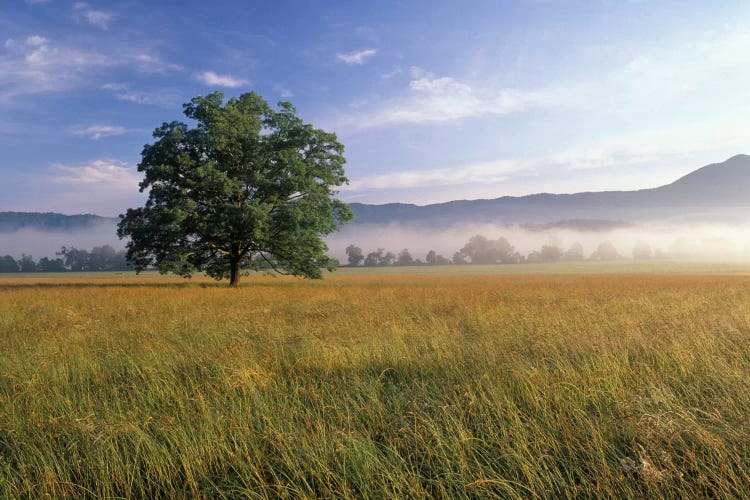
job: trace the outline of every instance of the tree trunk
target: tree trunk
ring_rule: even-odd
[[[232,259],[230,265],[231,265],[230,276],[230,287],[238,287],[240,283],[240,279],[241,275],[240,270],[240,258],[236,259]]]

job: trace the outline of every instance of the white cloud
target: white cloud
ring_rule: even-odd
[[[87,136],[95,140],[102,138],[116,136],[124,134],[127,132],[127,128],[120,126],[104,125],[78,126],[72,127],[71,132],[75,135]]]
[[[116,159],[98,159],[80,163],[62,163],[54,164],[46,168],[41,176],[25,177],[25,181],[18,185],[14,206],[22,210],[46,210],[65,213],[96,213],[102,215],[115,215],[124,211],[128,207],[143,205],[145,194],[139,192],[139,186],[142,176],[136,168]]]
[[[623,117],[631,121],[637,116],[647,119],[649,123],[678,114],[684,116],[686,112],[693,116],[715,116],[715,110],[726,109],[726,102],[735,101],[734,108],[743,109],[745,90],[750,82],[750,53],[747,49],[750,44],[750,25],[706,33],[698,32],[685,32],[678,43],[650,46],[647,50],[624,43],[611,47],[607,53],[616,62],[592,64],[572,78],[551,83],[546,88],[547,102],[587,116],[605,113],[610,117]]]
[[[129,88],[128,84],[120,82],[113,82],[109,83],[103,84],[101,88],[107,90],[119,91],[120,90],[126,90]]]
[[[76,185],[101,185],[110,190],[131,190],[137,191],[140,177],[135,168],[129,167],[127,163],[116,160],[106,159],[100,159],[87,163],[75,165],[57,164],[53,165],[52,169],[54,173],[52,179],[54,183]]]
[[[129,90],[125,90],[116,94],[116,98],[119,100],[131,102],[138,104],[152,105],[155,104],[163,104],[164,102],[163,96],[158,93],[143,91]]]
[[[274,93],[275,91],[280,97],[285,98],[294,97],[295,94],[285,86],[283,85],[277,84],[273,86]]]
[[[382,175],[354,178],[340,190],[352,198],[351,193],[387,190],[451,187],[461,187],[468,198],[477,198],[479,193],[494,189],[494,197],[507,193],[499,191],[504,181],[546,173],[562,174],[574,180],[562,191],[580,191],[589,189],[575,171],[613,170],[618,174],[633,168],[661,167],[648,178],[649,185],[635,185],[640,188],[673,181],[689,169],[699,167],[692,158],[704,158],[708,161],[720,161],[740,152],[747,152],[748,136],[746,124],[750,122],[750,113],[735,120],[703,122],[676,127],[656,128],[611,137],[607,139],[576,147],[528,157],[506,158],[490,161],[419,170],[403,168]],[[456,191],[447,191],[450,200]]]
[[[68,90],[80,85],[85,75],[94,71],[118,65],[121,61],[92,50],[85,50],[54,43],[39,35],[32,35],[21,41],[10,39],[4,43],[6,50],[0,53],[0,101],[19,95],[30,95],[39,93]]]
[[[360,65],[364,64],[367,59],[377,54],[377,49],[366,49],[347,53],[337,53],[336,58],[340,61],[346,63],[344,64],[352,65],[356,64]]]
[[[626,167],[636,165],[665,163],[676,157],[689,157],[707,153],[714,157],[716,161],[721,161],[726,156],[746,151],[750,137],[747,131],[747,125],[750,121],[750,113],[738,118],[728,119],[710,120],[670,127],[645,129],[630,133],[613,136],[594,144],[560,151],[548,156],[548,165],[556,165],[565,170],[583,170]]]
[[[538,162],[534,162],[518,159],[492,161],[472,163],[467,165],[459,165],[434,169],[414,170],[405,169],[382,175],[352,179],[348,185],[342,187],[341,191],[364,191],[384,189],[403,189],[461,185],[479,183],[495,183],[504,181],[514,174],[532,171],[538,166]]]
[[[381,78],[386,80],[394,77],[400,74],[404,71],[402,67],[397,65],[393,66],[391,70],[380,75]]]
[[[750,78],[750,50],[750,25],[704,33],[686,33],[677,43],[661,45],[646,51],[625,43],[607,48],[611,60],[588,62],[583,55],[578,58],[579,67],[569,68],[572,78],[559,79],[529,87],[503,86],[503,75],[498,75],[487,62],[480,68],[471,70],[473,79],[451,75],[434,75],[414,66],[409,84],[398,97],[382,99],[374,97],[368,100],[379,104],[353,105],[331,120],[333,127],[352,130],[403,124],[434,124],[505,115],[536,109],[547,111],[560,111],[587,117],[587,122],[597,118],[611,122],[613,117],[632,120],[639,118],[648,122],[669,119],[670,115],[690,113],[690,119],[714,116],[716,110],[735,102],[735,108],[741,110],[747,101],[744,97]],[[395,70],[380,76],[389,79]]]
[[[166,62],[159,57],[151,54],[141,53],[134,56],[134,63],[140,71],[148,73],[165,73],[173,71],[180,71],[184,68],[178,64]]]
[[[504,115],[522,111],[544,104],[547,98],[542,92],[521,90],[512,88],[478,87],[451,77],[438,77],[414,66],[407,96],[386,101],[382,106],[347,113],[345,118],[337,119],[335,127],[352,128],[365,128],[398,124],[412,124],[448,122],[494,115]]]
[[[247,84],[248,80],[241,79],[227,75],[220,75],[213,71],[205,71],[196,75],[196,78],[200,81],[209,86],[219,86],[223,87],[236,88]]]
[[[86,2],[75,2],[73,5],[73,9],[76,19],[83,20],[101,29],[105,30],[109,29],[109,25],[116,15],[111,12],[93,9]]]
[[[0,102],[16,96],[71,90],[89,84],[96,74],[112,68],[128,66],[145,73],[164,73],[183,69],[179,65],[167,62],[155,55],[142,52],[128,54],[119,48],[118,53],[107,53],[94,49],[76,47],[48,39],[37,34],[32,34],[23,39],[7,39],[3,44],[4,50],[0,49]],[[147,100],[146,96],[141,96],[140,100]]]
[[[115,97],[119,100],[145,105],[155,105],[168,107],[180,102],[181,96],[175,89],[161,89],[153,91],[132,90],[127,83],[117,82],[111,82],[101,86],[102,89],[111,91],[115,93]]]
[[[132,102],[138,104],[151,105],[168,106],[180,100],[177,92],[163,90],[155,91],[145,91],[127,90],[117,94],[116,96],[118,100]]]
[[[31,47],[36,47],[46,45],[48,42],[48,40],[42,36],[34,35],[32,36],[27,37],[26,41],[26,45],[30,46]]]

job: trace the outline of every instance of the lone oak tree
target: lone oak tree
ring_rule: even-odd
[[[181,122],[165,123],[154,131],[155,143],[144,147],[138,170],[146,175],[140,184],[141,192],[149,190],[145,207],[127,210],[118,224],[118,237],[131,239],[127,244],[127,257],[138,272],[154,264],[162,273],[171,272],[188,277],[196,270],[218,279],[229,277],[231,286],[238,286],[242,270],[269,266],[278,272],[313,278],[321,278],[321,268],[332,267],[322,235],[329,234],[353,217],[348,206],[335,198],[336,188],[348,182],[344,172],[343,146],[334,135],[302,122],[291,103],[281,101],[275,111],[256,93],[248,93],[224,102],[224,94],[217,92],[196,98],[184,105],[184,115],[198,123],[192,128]]]

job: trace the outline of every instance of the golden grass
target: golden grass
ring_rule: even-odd
[[[540,498],[605,496],[738,497],[750,495],[750,276],[625,274],[621,275],[452,276],[442,275],[358,275],[329,277],[320,282],[254,276],[238,291],[203,280],[185,287],[174,279],[151,277],[54,280],[0,279],[0,497],[81,496],[145,498],[164,495],[222,497],[401,497],[412,496]]]

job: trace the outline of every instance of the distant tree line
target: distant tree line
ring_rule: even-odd
[[[353,244],[346,248],[348,266],[434,265],[499,264],[542,263],[564,261],[582,261],[587,260],[583,247],[580,243],[575,243],[566,249],[553,244],[547,244],[527,255],[521,255],[505,237],[492,240],[480,235],[475,235],[458,251],[450,259],[430,249],[423,260],[413,257],[407,248],[396,254],[379,247],[376,251],[365,254],[361,248]],[[589,256],[588,260],[608,261],[625,258],[620,255],[612,242],[604,241],[598,245],[597,249]],[[634,259],[648,259],[654,256],[651,248],[646,242],[638,241],[631,252]]]
[[[347,262],[348,266],[365,266],[369,267],[384,266],[434,265],[500,264],[542,263],[564,261],[582,261],[587,260],[582,244],[576,243],[565,249],[553,244],[547,244],[525,256],[516,251],[513,245],[504,237],[492,240],[480,235],[475,235],[449,259],[431,249],[423,259],[415,258],[407,248],[396,253],[380,248],[365,254],[361,248],[353,244],[346,248]],[[52,272],[123,271],[132,269],[127,263],[125,250],[116,250],[108,245],[94,247],[89,251],[72,247],[62,247],[55,258],[44,257],[36,262],[31,255],[23,254],[19,260],[9,255],[0,257],[0,273],[25,272]],[[611,241],[603,241],[587,259],[603,261],[623,259]],[[632,250],[632,258],[637,259],[646,259],[667,256],[659,252],[655,253],[647,243],[638,241]],[[259,261],[259,268],[264,269],[263,263]],[[334,258],[335,265],[340,263]]]
[[[25,273],[38,272],[61,272],[72,271],[76,272],[95,271],[122,271],[131,269],[127,264],[124,250],[116,250],[109,245],[93,247],[90,251],[73,247],[63,247],[55,254],[59,257],[53,258],[44,257],[36,262],[31,255],[24,254],[17,261],[13,256],[7,255],[0,257],[0,273],[21,272]]]

